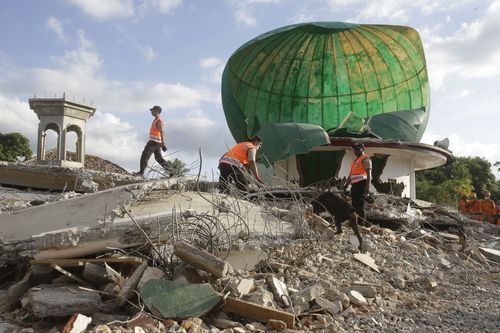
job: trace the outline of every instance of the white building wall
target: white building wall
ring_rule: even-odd
[[[406,197],[411,197],[410,178],[410,165],[411,161],[407,158],[395,156],[390,156],[387,161],[387,163],[380,177],[381,182],[388,182],[390,178],[397,183],[403,183],[405,186],[401,196]],[[286,182],[298,183],[299,176],[296,164],[296,160],[295,156],[293,156],[286,160],[277,162],[274,169],[275,177],[273,177],[272,184],[279,186],[284,186]],[[355,156],[352,150],[348,149],[345,153],[344,157],[342,161],[338,176],[339,179],[346,178],[349,176],[351,165],[355,158]],[[370,191],[376,192],[376,190],[372,184],[370,186]],[[367,151],[368,156],[372,156],[374,152]]]
[[[411,160],[406,158],[402,158],[397,156],[390,156],[380,178],[381,182],[387,182],[391,179],[394,179],[397,184],[403,182],[405,186],[402,193],[402,197],[410,197],[411,192],[410,187],[410,166]]]

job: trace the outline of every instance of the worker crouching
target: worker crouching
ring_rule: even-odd
[[[256,154],[258,149],[262,146],[263,142],[259,136],[254,136],[247,141],[239,143],[231,148],[227,153],[225,153],[219,161],[218,167],[220,172],[219,185],[219,192],[223,193],[227,193],[229,188],[229,184],[234,183],[237,188],[242,191],[247,191],[249,182],[247,178],[245,168],[248,168],[257,181],[261,182],[256,163]]]

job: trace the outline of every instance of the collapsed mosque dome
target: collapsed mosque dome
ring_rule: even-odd
[[[224,69],[222,81],[222,102],[228,126],[235,140],[239,142],[254,134],[265,124],[290,122],[315,124],[320,126],[332,136],[376,137],[385,140],[397,140],[416,143],[420,141],[426,126],[429,115],[429,90],[426,63],[421,40],[417,31],[409,27],[401,26],[356,24],[335,22],[315,22],[286,26],[261,35],[242,45],[229,59]]]

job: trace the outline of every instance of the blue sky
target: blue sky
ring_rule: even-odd
[[[35,152],[38,119],[27,103],[30,97],[61,97],[64,91],[69,99],[94,103],[98,111],[87,123],[86,153],[100,156],[124,167],[130,171],[136,171],[151,120],[148,108],[154,105],[162,105],[170,157],[182,159],[189,165],[198,159],[198,148],[202,148],[204,172],[210,178],[221,154],[234,143],[224,119],[220,97],[220,79],[225,62],[239,46],[260,34],[285,25],[313,21],[332,21],[362,23],[408,25],[420,33],[425,48],[431,91],[431,114],[423,142],[430,143],[445,137],[451,138],[450,149],[458,156],[481,156],[493,163],[500,159],[500,1],[444,0],[387,0],[373,1],[351,0],[210,0],[46,0],[3,0],[0,12],[0,133],[21,132],[29,138]]]

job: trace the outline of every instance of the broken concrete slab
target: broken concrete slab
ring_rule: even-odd
[[[495,249],[487,248],[483,247],[479,247],[480,252],[487,258],[491,260],[496,262],[500,262],[500,251]]]
[[[378,267],[375,263],[375,260],[372,258],[371,257],[369,253],[355,253],[353,256],[355,259],[366,265],[375,271],[379,273],[380,273],[380,271]]]
[[[52,317],[59,317],[72,315],[76,313],[87,314],[91,314],[99,311],[102,306],[100,295],[96,292],[70,285],[64,286],[41,285],[31,288],[28,292],[28,297],[30,305],[34,315],[39,318]]]

